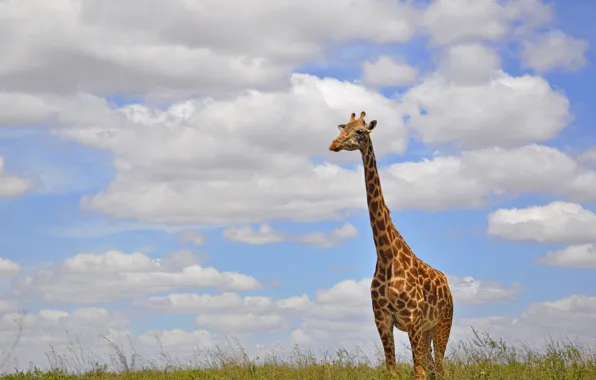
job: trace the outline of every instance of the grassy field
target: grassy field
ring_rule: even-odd
[[[60,355],[53,351],[48,352],[47,358],[53,370],[43,371],[33,367],[0,377],[7,380],[26,379],[140,379],[271,379],[360,379],[364,380],[383,379],[392,379],[391,374],[379,365],[380,356],[373,360],[344,350],[337,351],[332,355],[316,356],[311,353],[305,353],[296,348],[291,355],[271,356],[254,361],[249,360],[242,348],[233,352],[218,349],[209,352],[197,361],[185,363],[175,362],[165,354],[160,355],[159,363],[147,361],[134,356],[127,358],[120,347],[112,344],[110,348],[110,363],[95,362],[79,350],[72,350],[69,355]],[[535,379],[567,380],[596,379],[596,352],[590,347],[578,345],[570,341],[550,341],[544,349],[538,350],[521,344],[514,348],[506,345],[503,341],[496,341],[486,334],[476,334],[476,338],[469,342],[458,342],[453,344],[447,359],[445,378],[457,380],[488,379],[518,380]],[[410,362],[405,356],[399,367],[400,379],[412,379],[412,370]]]

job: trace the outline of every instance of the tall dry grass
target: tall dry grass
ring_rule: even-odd
[[[105,338],[110,354],[103,361],[91,352],[86,351],[78,341],[72,340],[67,353],[59,353],[52,347],[46,355],[50,370],[43,371],[33,365],[25,369],[14,368],[13,373],[5,375],[1,379],[132,379],[275,379],[358,379],[367,380],[392,378],[391,374],[382,367],[382,359],[380,349],[375,358],[368,357],[360,350],[339,350],[321,355],[295,347],[293,351],[284,355],[271,353],[252,360],[238,340],[231,338],[225,346],[196,352],[189,358],[182,360],[173,358],[162,350],[154,359],[143,358],[133,348],[129,350]],[[446,379],[461,380],[484,379],[507,380],[521,380],[540,379],[563,380],[596,379],[596,352],[593,347],[578,344],[569,340],[557,341],[549,339],[546,348],[539,349],[526,345],[510,346],[502,340],[494,340],[489,334],[474,332],[474,337],[471,341],[453,343],[446,362]],[[398,373],[400,378],[408,379],[413,376],[410,358],[405,357],[399,362]]]

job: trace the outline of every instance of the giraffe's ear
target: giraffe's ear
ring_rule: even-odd
[[[339,124],[338,127],[339,130],[342,131],[343,131],[343,130],[346,126],[346,124]]]
[[[377,122],[376,120],[372,120],[367,126],[368,132],[371,132],[376,126]]]

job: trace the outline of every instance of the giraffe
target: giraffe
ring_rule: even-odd
[[[408,334],[412,352],[415,380],[425,379],[427,370],[440,378],[444,375],[443,361],[452,325],[453,313],[453,300],[446,276],[417,257],[392,222],[389,210],[384,200],[370,133],[376,128],[377,120],[372,120],[368,125],[364,119],[367,114],[363,110],[358,120],[353,112],[348,123],[338,125],[340,132],[328,148],[335,152],[360,150],[363,159],[367,200],[372,231],[377,254],[376,268],[370,287],[374,319],[383,346],[385,357],[385,364],[395,375],[396,361],[395,354],[394,327]],[[434,361],[432,354],[434,348]]]

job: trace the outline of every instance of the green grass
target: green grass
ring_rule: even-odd
[[[271,355],[251,361],[236,340],[234,349],[217,349],[204,352],[191,361],[183,363],[172,360],[168,355],[162,352],[157,361],[144,360],[134,353],[130,358],[126,357],[122,348],[110,342],[109,363],[101,363],[75,345],[66,356],[51,350],[47,355],[52,370],[44,372],[32,366],[27,370],[20,370],[0,378],[8,380],[27,379],[71,379],[75,380],[94,379],[174,379],[178,380],[205,379],[334,379],[357,380],[392,379],[392,375],[379,364],[380,357],[372,359],[365,357],[357,350],[351,352],[340,350],[330,355],[317,356],[309,352],[303,352],[297,347],[288,355]],[[592,347],[584,346],[568,341],[550,341],[546,347],[540,350],[525,345],[509,346],[504,341],[495,341],[487,334],[475,334],[473,341],[452,343],[446,364],[446,379],[463,380],[489,379],[518,380],[540,379],[563,380],[596,379],[596,354]],[[399,365],[399,375],[401,379],[412,379],[411,359],[403,357]]]

